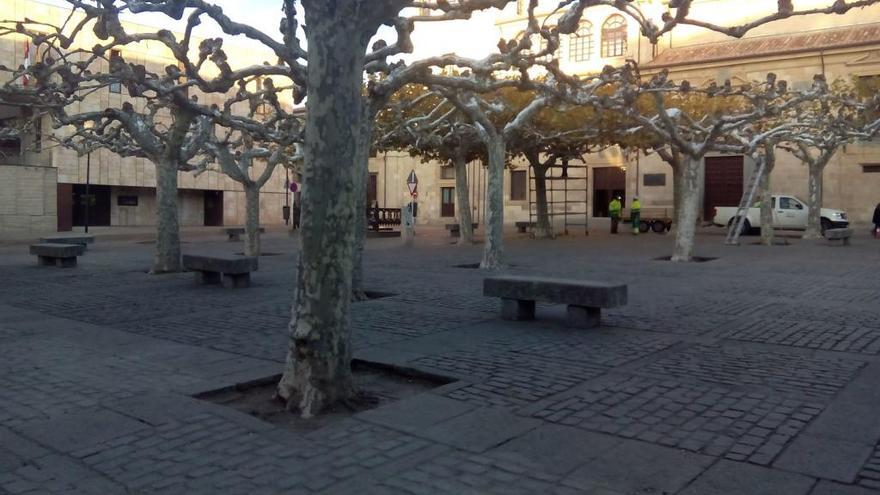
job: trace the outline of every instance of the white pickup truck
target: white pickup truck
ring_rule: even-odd
[[[773,195],[772,200],[773,225],[774,229],[798,230],[805,230],[808,222],[808,208],[806,203],[793,196],[779,195]],[[821,216],[821,226],[823,233],[826,229],[847,227],[849,223],[846,212],[834,209],[822,208],[820,212]],[[734,219],[738,208],[734,206],[728,207],[718,207],[714,208],[713,225],[728,227]],[[760,207],[756,205],[748,210],[742,233],[748,233],[754,229],[760,229]]]

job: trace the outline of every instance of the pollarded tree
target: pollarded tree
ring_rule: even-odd
[[[226,102],[227,109],[238,103],[246,102],[248,109],[246,116],[259,122],[260,128],[259,133],[227,126],[217,121],[211,136],[203,144],[204,149],[216,162],[223,173],[243,186],[245,196],[246,210],[245,233],[245,256],[260,256],[260,191],[273,175],[278,165],[284,166],[300,159],[299,146],[302,141],[302,124],[297,116],[288,112],[278,99],[278,90],[274,86],[271,79],[260,80],[262,89],[252,92],[247,90],[248,83],[257,81],[242,80],[237,95]],[[262,166],[262,170],[254,178],[255,160]],[[217,127],[224,129],[222,136],[218,136]]]
[[[197,115],[179,102],[188,97],[171,77],[148,72],[143,66],[129,66],[120,57],[104,58],[112,52],[95,49],[90,53],[83,50],[65,50],[66,42],[59,35],[45,35],[28,27],[28,23],[19,23],[1,33],[6,36],[13,32],[29,35],[44,57],[25,71],[30,73],[36,84],[24,90],[50,104],[55,127],[65,127],[68,133],[58,137],[62,144],[71,147],[103,147],[121,156],[147,157],[156,165],[157,197],[157,246],[152,272],[159,273],[180,270],[180,248],[177,206],[177,172],[196,167],[191,161],[197,157],[201,142],[207,135],[205,126],[199,129]],[[110,70],[126,74],[128,90],[137,96],[138,109],[130,102],[120,107],[94,111],[79,111],[80,104],[89,101],[90,95],[123,80],[94,68],[100,61],[111,66]],[[23,72],[15,70],[13,80]]]
[[[290,329],[290,349],[284,375],[277,389],[280,397],[307,417],[318,412],[326,405],[352,397],[350,326],[350,303],[357,228],[357,210],[363,196],[357,194],[365,178],[363,168],[369,148],[369,114],[361,91],[364,71],[375,65],[383,65],[388,57],[411,51],[410,33],[418,21],[400,14],[405,7],[428,9],[438,13],[431,21],[466,18],[474,11],[505,7],[515,0],[418,1],[414,0],[301,0],[305,18],[308,52],[302,47],[294,0],[278,0],[283,10],[278,39],[251,26],[233,21],[222,10],[204,0],[108,0],[90,8],[115,9],[121,6],[132,12],[160,12],[178,21],[187,15],[188,34],[206,17],[231,36],[242,36],[267,47],[279,60],[277,64],[252,69],[248,75],[290,75],[296,84],[308,90],[302,221],[302,237],[296,297]],[[773,20],[811,13],[841,13],[858,6],[872,5],[879,0],[835,1],[825,9],[793,9],[790,2],[781,2],[779,12],[762,17],[742,26],[724,27],[688,17],[691,0],[679,0],[659,26],[642,14],[637,3],[614,0],[564,0],[563,5],[568,7],[562,34],[574,33],[585,8],[595,6],[612,7],[630,14],[642,24],[642,31],[653,43],[677,25],[690,23],[739,37],[752,28]],[[416,82],[433,68],[456,66],[461,59],[452,55],[405,65],[387,64],[390,87]],[[522,58],[515,51],[476,62],[481,72],[508,65],[518,67]],[[395,27],[398,33],[395,43],[376,45],[368,52],[366,47],[381,25],[387,24]],[[80,0],[67,0],[73,5],[84,5]],[[194,72],[194,67],[186,66],[187,76]],[[461,84],[458,89],[477,91]]]
[[[64,25],[56,26],[30,21],[6,23],[0,31],[0,36],[27,35],[41,56],[33,65],[12,70],[12,77],[7,87],[23,75],[33,80],[34,84],[25,89],[18,89],[49,104],[55,127],[64,129],[58,139],[61,144],[73,148],[104,148],[121,156],[145,157],[156,166],[157,209],[156,214],[157,241],[152,273],[180,271],[181,261],[178,210],[178,172],[200,169],[205,159],[199,155],[214,123],[234,124],[260,134],[268,132],[265,126],[251,119],[234,115],[231,106],[245,98],[240,93],[230,97],[222,106],[200,104],[197,95],[190,95],[196,88],[203,89],[202,95],[222,100],[237,81],[250,77],[251,72],[235,73],[227,68],[221,43],[211,40],[201,43],[196,65],[200,70],[215,69],[225,76],[224,84],[207,83],[196,70],[185,78],[177,64],[161,68],[125,62],[124,51],[147,41],[160,41],[172,54],[189,53],[190,36],[179,44],[170,32],[128,34],[119,20],[120,9],[112,5],[94,6],[72,1],[74,8]],[[124,87],[130,98],[122,106],[93,110],[96,93],[110,90],[112,86]],[[100,44],[85,49],[80,38],[88,35],[88,27],[101,40]],[[269,91],[264,91],[262,95],[270,100]]]
[[[876,132],[876,125],[868,114],[869,108],[855,97],[852,86],[839,80],[832,83],[828,97],[805,103],[799,106],[796,117],[799,124],[798,129],[790,134],[782,147],[804,163],[808,169],[808,223],[803,239],[820,239],[832,220],[820,218],[823,201],[823,183],[825,168],[840,148],[859,139],[870,139]]]
[[[352,392],[350,375],[349,304],[356,232],[364,232],[355,221],[344,222],[356,215],[363,194],[350,194],[352,182],[363,184],[370,137],[368,117],[360,89],[364,69],[384,65],[389,56],[411,51],[410,34],[417,22],[467,18],[473,11],[504,7],[514,0],[413,1],[409,0],[340,0],[333,2],[303,0],[308,36],[308,67],[309,117],[306,127],[302,251],[287,370],[279,386],[279,395],[308,415],[316,413],[326,404],[349,397]],[[386,79],[389,84],[371,89],[379,98],[409,82],[432,83],[429,72],[432,68],[460,67],[471,70],[470,74],[487,73],[496,67],[518,66],[522,60],[517,49],[476,61],[468,61],[454,55],[430,58],[406,65],[390,66]],[[663,22],[662,28],[649,21],[642,26],[644,33],[655,43],[663,33],[685,22],[739,36],[760,25],[778,19],[810,13],[842,13],[853,7],[873,4],[878,0],[863,0],[842,4],[838,0],[825,9],[796,10],[781,4],[780,12],[757,19],[747,25],[730,28],[687,18],[691,0],[680,0],[675,13]],[[604,5],[631,12],[639,19],[645,19],[635,3],[613,0],[580,0],[567,2],[570,13],[565,34],[574,33],[583,10],[592,5]],[[285,45],[237,27],[223,27],[226,32],[239,32],[270,46],[291,66],[299,64],[299,58],[290,59]],[[367,42],[381,24],[393,25],[399,34],[396,42],[378,44],[365,55]],[[440,14],[413,18],[399,15],[405,7],[428,9]],[[169,10],[177,6],[192,5],[196,0],[154,1],[150,4],[165,4]],[[446,88],[481,92],[467,81],[456,80]],[[283,0],[288,19],[293,8],[293,0]],[[528,29],[535,33],[536,21],[530,20]],[[357,140],[352,129],[357,129],[364,139]],[[328,196],[336,192],[332,202],[320,196]],[[287,37],[294,36],[288,27]]]
[[[487,182],[485,224],[485,245],[480,267],[484,269],[497,269],[503,267],[503,229],[504,223],[503,176],[508,160],[508,143],[517,137],[527,123],[542,108],[551,103],[552,98],[548,96],[538,97],[532,100],[523,108],[510,107],[505,99],[497,98],[490,99],[472,92],[456,93],[444,88],[439,91],[463,113],[467,115],[476,130],[486,149],[488,175]]]
[[[554,238],[553,226],[548,204],[547,177],[548,171],[559,164],[567,164],[569,160],[581,160],[584,154],[596,151],[604,147],[599,138],[602,129],[608,129],[600,124],[601,116],[593,107],[555,104],[542,109],[524,129],[517,140],[512,144],[512,148],[526,158],[532,171],[535,187],[535,225],[533,229],[534,237],[540,239]]]
[[[760,120],[783,113],[805,101],[819,97],[828,90],[824,79],[817,75],[811,89],[788,99],[788,85],[783,81],[777,82],[775,75],[770,74],[765,82],[758,85],[745,85],[735,88],[727,82],[720,87],[714,85],[704,90],[693,89],[685,80],[680,84],[672,84],[665,72],[653,77],[649,83],[622,87],[623,101],[635,102],[641,94],[649,94],[653,101],[653,110],[646,113],[637,110],[637,106],[628,104],[621,108],[647,131],[653,133],[676,151],[681,157],[681,166],[675,172],[674,187],[680,191],[677,199],[675,240],[672,261],[691,261],[693,255],[695,232],[699,208],[699,192],[704,179],[704,157],[710,152],[721,152],[739,154],[752,154],[756,148],[768,139],[789,130],[792,126],[787,123],[757,132],[755,126]],[[666,96],[682,92],[704,92],[707,96],[721,97],[726,107],[730,98],[742,101],[742,110],[724,110],[699,117],[690,115],[680,108],[669,106]]]
[[[455,174],[457,214],[460,231],[459,245],[472,244],[474,237],[466,163],[483,158],[485,149],[474,126],[464,120],[461,114],[440,95],[423,86],[410,84],[396,93],[386,109],[380,112],[377,119],[375,147],[380,151],[396,150],[405,151],[425,162],[437,161],[451,165]]]

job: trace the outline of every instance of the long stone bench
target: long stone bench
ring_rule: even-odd
[[[452,223],[450,224],[445,224],[445,228],[450,232],[451,237],[460,237],[460,223]],[[471,224],[474,231],[477,229],[479,224],[475,222]]]
[[[532,222],[518,221],[520,222],[515,222],[515,225],[517,229],[518,233],[526,233],[528,229],[534,228],[536,224],[534,223],[536,222]]]
[[[254,257],[226,255],[183,255],[182,261],[185,268],[195,273],[195,280],[197,285],[220,284],[228,288],[243,288],[250,286],[250,273],[258,269],[258,259]]]
[[[86,247],[90,244],[94,243],[94,236],[90,234],[62,234],[40,237],[40,243],[63,244],[81,245]]]
[[[42,243],[30,245],[30,254],[38,256],[38,265],[43,266],[74,267],[77,265],[77,257],[83,254],[85,250],[85,246],[77,244]]]
[[[567,304],[567,326],[579,328],[592,328],[600,325],[601,317],[601,309],[627,305],[627,285],[600,282],[521,276],[494,276],[484,279],[483,290],[484,296],[501,297],[501,318],[508,320],[530,320],[535,318],[535,301]]]
[[[840,241],[842,245],[847,246],[850,244],[850,238],[853,233],[853,229],[849,228],[837,228],[835,229],[826,229],[824,235],[825,239],[831,244],[835,243],[838,241]]]
[[[237,241],[241,241],[241,236],[245,234],[245,228],[241,227],[229,227],[224,229],[228,237],[229,242]],[[265,229],[260,226],[259,231],[260,235],[261,234],[265,233]]]

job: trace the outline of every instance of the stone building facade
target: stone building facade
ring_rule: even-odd
[[[40,117],[32,109],[0,104],[0,126],[8,125],[12,119],[40,119],[40,124],[34,128],[42,132],[39,138],[33,133],[14,139],[0,140],[0,238],[29,238],[49,232],[77,229],[84,223],[85,210],[83,198],[87,182],[94,200],[89,212],[89,224],[96,226],[146,226],[155,224],[155,166],[145,158],[121,157],[106,150],[98,150],[82,156],[71,150],[54,146],[52,136],[61,136],[65,129],[53,129],[48,116]],[[179,209],[181,226],[214,225],[242,225],[245,217],[245,201],[242,186],[218,171],[210,170],[199,175],[181,171],[179,177]],[[5,19],[34,19],[54,24],[63,22],[70,10],[32,0],[0,0],[0,7]],[[266,225],[283,224],[282,207],[293,199],[285,187],[286,171],[280,166],[261,192],[261,222]],[[120,55],[128,62],[145,64],[150,70],[160,71],[176,62],[162,46],[154,43],[143,43],[122,48]],[[127,96],[125,88],[110,87],[98,92],[71,109],[71,113],[119,106],[129,101],[140,111],[144,101]],[[0,63],[13,68],[23,64],[28,51],[32,60],[39,56],[25,38],[2,37],[0,41]],[[227,47],[231,60],[242,56],[254,61],[254,51]],[[127,23],[126,29],[135,32],[154,28]],[[98,40],[83,38],[78,41],[84,46],[92,46]],[[203,101],[211,101],[211,97],[201,96]],[[252,174],[261,172],[258,165]]]
[[[577,34],[564,38],[557,56],[564,71],[586,74],[633,59],[647,76],[666,67],[674,80],[687,79],[697,86],[727,79],[739,83],[764,78],[771,70],[797,88],[807,86],[815,73],[824,73],[828,79],[880,76],[880,5],[842,15],[802,17],[762,26],[740,40],[686,26],[676,29],[655,46],[640,36],[636,23],[612,8],[590,7]],[[36,153],[32,134],[18,142],[0,141],[0,238],[26,237],[82,224],[81,195],[87,182],[101,205],[92,211],[92,225],[150,225],[154,222],[155,172],[153,165],[142,158],[121,158],[104,150],[91,153],[90,157],[52,146],[49,137],[42,137],[42,150]],[[628,155],[612,148],[570,163],[568,178],[551,181],[550,201],[557,230],[575,233],[604,223],[610,196],[621,195],[627,205],[638,194],[644,207],[672,207],[671,168],[654,156]],[[423,163],[407,155],[390,153],[371,157],[367,200],[376,200],[381,207],[398,208],[410,201],[405,179],[412,170],[419,176],[418,223],[440,225],[456,221],[454,173],[441,163]],[[872,142],[845,146],[825,170],[825,205],[847,210],[855,223],[866,223],[880,198],[880,148]],[[244,222],[244,196],[240,186],[220,173],[211,171],[198,175],[180,173],[180,209],[182,225],[232,225]],[[752,165],[743,157],[709,156],[703,204],[706,218],[713,205],[737,205]],[[505,173],[505,223],[534,220],[531,172],[524,160],[517,159]],[[777,2],[743,2],[739,0],[695,0],[692,10],[694,17],[731,24],[775,10]],[[807,170],[797,159],[782,152],[772,178],[774,192],[806,197]],[[293,199],[285,189],[286,171],[280,167],[262,192],[261,221],[264,225],[283,224],[282,207]],[[61,23],[67,10],[32,0],[0,0],[0,9],[7,19],[29,18]],[[520,0],[493,14],[497,37],[514,38],[525,29],[525,2]],[[481,224],[484,216],[486,175],[483,165],[477,162],[468,164],[472,215]],[[146,45],[123,50],[124,59],[159,67],[176,62],[159,47]],[[0,39],[0,64],[16,66],[24,60],[25,40]],[[85,109],[120,105],[131,98],[105,90],[83,103]],[[644,12],[658,19],[668,7],[665,0],[638,0]],[[0,105],[0,127],[7,119],[23,117],[26,109]],[[252,61],[254,51],[229,47],[230,56]],[[554,0],[543,0],[538,12],[547,17],[559,3]],[[798,8],[827,5],[829,0],[799,0]],[[52,130],[47,118],[42,120],[43,133],[64,131]],[[560,168],[550,174],[559,177]]]
[[[557,56],[561,67],[569,73],[584,74],[596,72],[606,65],[620,65],[628,59],[637,61],[645,78],[666,67],[674,80],[688,79],[695,87],[730,79],[734,84],[763,79],[772,71],[798,89],[809,86],[815,73],[825,74],[828,80],[880,76],[880,5],[839,15],[806,16],[765,25],[749,33],[743,40],[686,26],[675,29],[655,47],[640,36],[637,24],[611,7],[589,7],[577,35],[564,36]],[[558,190],[551,195],[558,232],[584,209],[588,224],[606,226],[607,202],[612,194],[622,194],[627,205],[637,195],[644,207],[673,208],[672,169],[656,156],[630,155],[614,149],[586,156],[575,173],[585,175],[588,181],[567,181],[557,181]],[[875,205],[880,202],[880,146],[874,142],[849,145],[840,150],[826,169],[824,186],[825,205],[846,210],[855,224],[868,224]],[[390,157],[386,162],[381,155],[371,162],[371,172],[376,173],[383,190],[382,177],[387,176],[396,194],[379,203],[394,207],[407,201],[405,175],[413,168],[420,176],[419,222],[432,224],[447,223],[454,219],[441,216],[443,198],[453,198],[454,177],[443,178],[441,163],[420,164],[406,157]],[[713,206],[738,205],[753,165],[743,156],[710,156],[706,158],[707,175],[703,200],[704,218],[710,219]],[[739,0],[695,0],[692,9],[693,17],[729,25],[775,11],[777,2],[743,2]],[[781,152],[771,179],[774,193],[807,197],[807,167],[787,153]],[[535,206],[529,201],[509,198],[524,174],[529,185],[531,173],[523,160],[514,160],[505,177],[505,224],[528,220]],[[509,40],[523,33],[526,21],[525,0],[498,13],[494,22],[499,36]],[[642,0],[637,2],[644,11],[658,20],[667,7],[662,0]],[[538,10],[552,26],[559,14],[547,18],[559,2],[543,0]],[[484,205],[482,191],[472,192],[475,219]],[[798,8],[829,5],[828,0],[803,0],[796,3]],[[471,182],[471,187],[478,189],[486,183]],[[581,227],[575,226],[568,231],[577,232]],[[476,163],[471,170],[483,170]]]

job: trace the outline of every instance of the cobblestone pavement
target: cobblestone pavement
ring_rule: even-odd
[[[369,289],[387,296],[352,305],[353,339],[357,358],[450,377],[451,383],[307,432],[287,431],[230,408],[192,398],[203,392],[274,375],[281,372],[293,289],[296,240],[275,232],[266,236],[263,249],[279,255],[262,257],[250,290],[195,287],[190,274],[147,276],[152,246],[131,239],[99,238],[75,269],[38,268],[21,244],[0,248],[0,494],[282,493],[433,494],[744,494],[864,495],[880,491],[880,313],[880,243],[861,236],[848,248],[803,241],[772,248],[751,245],[724,247],[718,233],[701,233],[697,254],[718,259],[686,265],[654,260],[670,253],[671,238],[657,235],[576,238],[536,241],[511,235],[506,249],[512,272],[628,283],[630,304],[604,313],[604,327],[587,332],[564,328],[564,307],[539,304],[536,322],[505,322],[498,319],[498,301],[481,297],[482,271],[455,267],[478,262],[481,246],[459,247],[430,229],[408,250],[393,239],[369,240],[366,258]],[[241,246],[201,231],[184,245],[185,252],[236,252]]]

